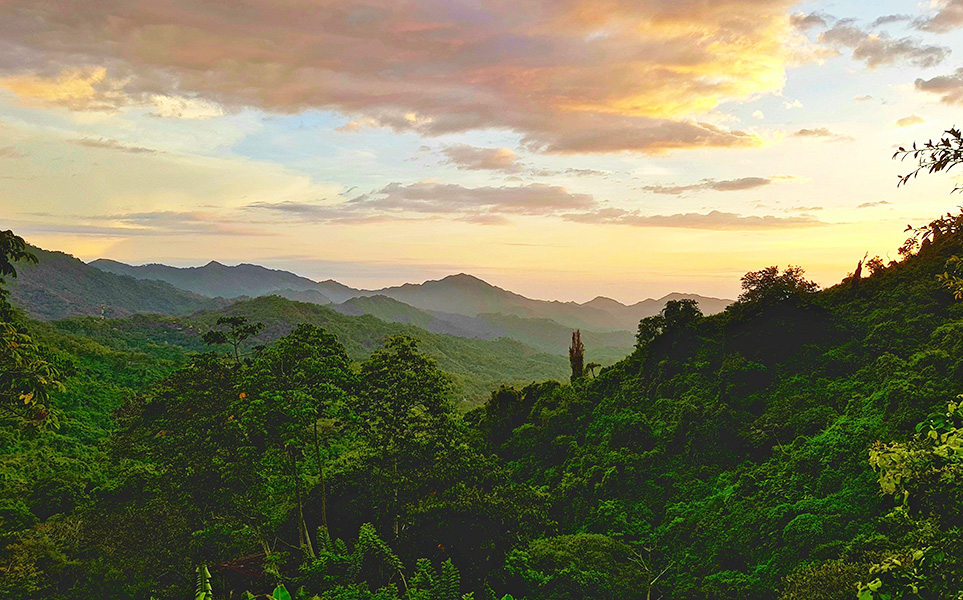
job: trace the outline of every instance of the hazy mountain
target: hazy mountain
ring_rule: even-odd
[[[506,331],[489,325],[486,321],[475,317],[422,310],[383,295],[354,297],[342,303],[330,306],[333,310],[346,315],[370,315],[385,321],[409,324],[424,329],[433,333],[453,335],[461,337],[483,339],[495,339],[499,337],[509,337]]]
[[[331,279],[318,282],[318,289],[328,298],[335,303],[342,303],[349,299],[358,297],[362,295],[374,295],[378,292],[367,292],[354,288],[345,285]]]
[[[97,259],[89,264],[97,268],[111,273],[130,276],[142,280],[157,280],[166,282],[180,289],[210,297],[236,298],[244,296],[254,297],[271,294],[289,295],[293,292],[311,291],[313,295],[304,297],[304,302],[325,303],[331,302],[322,292],[317,282],[286,271],[269,269],[258,265],[244,264],[229,267],[213,260],[202,267],[178,268],[160,264],[150,264],[135,266],[107,259]]]
[[[585,303],[535,300],[490,284],[474,276],[462,273],[418,284],[409,283],[377,290],[359,290],[332,280],[318,282],[284,271],[268,269],[257,265],[243,264],[232,267],[213,262],[201,267],[179,268],[156,264],[133,266],[101,258],[90,264],[108,272],[130,275],[139,279],[159,279],[185,290],[212,297],[219,296],[229,298],[277,295],[294,300],[319,304],[336,303],[343,306],[337,310],[345,314],[372,314],[392,321],[416,324],[430,331],[483,339],[509,336],[519,339],[520,332],[527,331],[530,335],[524,339],[542,349],[555,348],[560,334],[551,324],[495,322],[495,319],[476,319],[480,315],[504,315],[527,319],[546,319],[565,329],[580,329],[588,331],[635,331],[640,319],[659,313],[666,301],[687,298],[697,299],[705,315],[720,312],[731,301],[692,294],[673,293],[658,299],[649,299],[628,305],[601,296]],[[388,298],[423,312],[416,312],[388,303]],[[365,302],[361,299],[374,297],[383,299]],[[620,342],[611,347],[625,347]]]
[[[630,305],[626,305],[607,297],[599,296],[581,306],[599,309],[611,314],[625,324],[632,324],[633,330],[642,318],[659,313],[668,301],[686,299],[695,299],[698,303],[700,308],[705,315],[715,314],[723,311],[732,301],[730,300],[702,296],[697,294],[686,294],[674,292],[657,299],[647,299]]]
[[[567,356],[572,334],[572,329],[553,320],[542,318],[526,318],[495,313],[484,313],[476,317],[495,328],[504,331],[507,336],[520,341],[532,347],[545,352]],[[607,331],[581,330],[581,339],[586,348],[586,362],[600,362],[607,365],[623,358],[631,352],[635,343],[635,334],[634,330]]]
[[[90,315],[113,317],[123,317],[136,313],[155,313],[167,315],[185,315],[204,309],[212,309],[224,305],[224,301],[217,301],[184,291],[162,281],[141,281],[127,276],[114,274],[90,266],[82,261],[62,252],[54,252],[31,247],[30,251],[39,259],[38,264],[20,262],[16,265],[18,277],[10,280],[11,298],[14,304],[36,318],[46,320],[59,319],[71,316]]]
[[[527,318],[496,313],[487,313],[471,316],[435,311],[425,311],[385,296],[378,295],[351,299],[341,304],[331,305],[332,309],[346,315],[371,315],[385,321],[410,324],[434,333],[489,340],[505,337],[517,340],[539,351],[566,356],[571,339],[572,329],[549,319],[539,318]],[[587,348],[588,360],[609,364],[621,359],[631,352],[635,342],[634,333],[630,331],[616,331],[600,332],[582,329],[582,339]]]
[[[489,284],[476,277],[463,273],[419,284],[407,284],[366,293],[384,295],[421,309],[476,316],[485,313],[496,313],[526,318],[538,318],[549,319],[567,327],[601,330],[635,330],[640,319],[659,313],[666,301],[687,298],[697,299],[705,315],[720,312],[730,301],[691,294],[670,294],[658,300],[650,299],[628,306],[608,298],[599,297],[586,303],[534,300]]]

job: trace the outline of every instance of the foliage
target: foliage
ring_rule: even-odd
[[[37,263],[36,257],[26,250],[26,245],[23,239],[9,231],[0,231],[0,422],[5,421],[51,424],[50,413],[47,406],[49,390],[63,390],[57,369],[50,363],[49,359],[22,327],[14,323],[15,312],[8,300],[9,290],[4,286],[6,277],[17,277],[17,272],[12,263],[19,261]]]
[[[150,316],[123,319],[76,318],[54,323],[18,322],[17,333],[30,336],[41,359],[60,372],[67,390],[48,388],[47,405],[61,413],[60,428],[44,432],[22,427],[0,428],[0,596],[57,600],[110,594],[114,598],[182,598],[197,590],[196,565],[209,565],[214,598],[250,590],[250,597],[446,600],[459,597],[743,599],[854,598],[861,583],[863,598],[954,598],[963,572],[960,460],[963,419],[956,404],[930,415],[931,407],[963,393],[963,308],[937,280],[949,257],[962,251],[960,231],[941,225],[900,261],[877,269],[858,286],[840,285],[819,292],[798,267],[750,272],[736,309],[706,318],[692,302],[668,303],[661,313],[640,323],[638,351],[589,378],[489,387],[486,405],[460,416],[453,401],[460,395],[445,365],[462,365],[460,373],[519,374],[542,359],[519,346],[404,336],[415,329],[371,320],[371,330],[326,309],[266,297],[188,319]],[[202,335],[227,316],[221,327],[266,323],[245,342],[262,344],[246,356],[205,354]]]
[[[30,263],[38,263],[35,255],[26,250],[27,247],[25,241],[10,230],[0,231],[0,321],[10,321],[13,315],[12,308],[8,301],[9,291],[5,286],[7,277],[17,278],[17,273],[13,263],[19,261]]]
[[[227,329],[213,330],[206,332],[202,337],[205,343],[209,345],[228,344],[232,346],[235,362],[240,362],[239,346],[243,341],[256,335],[265,327],[262,322],[248,324],[246,318],[241,316],[231,316],[229,317],[219,317],[216,323],[219,328],[226,325]]]
[[[904,175],[899,175],[898,186],[906,184],[912,178],[916,178],[920,171],[924,171],[931,174],[946,171],[963,162],[963,134],[960,129],[953,127],[944,132],[944,135],[935,142],[931,139],[919,146],[914,142],[911,148],[907,149],[901,146],[893,155],[894,159],[899,157],[901,161],[911,158],[918,163],[915,169]],[[957,186],[953,191],[957,191],[961,188]]]
[[[808,296],[818,290],[817,284],[804,278],[804,268],[797,266],[790,265],[780,273],[777,266],[772,266],[756,271],[748,273],[742,277],[741,284],[743,291],[737,300],[737,304],[746,304],[755,303],[763,305],[771,305]]]
[[[661,312],[656,315],[642,319],[638,327],[636,338],[637,348],[644,349],[654,342],[659,336],[668,331],[679,331],[691,325],[703,316],[696,300],[692,299],[668,300]]]

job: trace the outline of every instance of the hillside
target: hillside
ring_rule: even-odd
[[[387,322],[369,315],[345,315],[323,306],[291,301],[275,296],[267,296],[236,303],[222,310],[201,312],[190,317],[178,319],[144,316],[121,320],[73,319],[52,323],[61,332],[87,337],[101,344],[114,345],[120,350],[149,346],[169,345],[195,352],[208,350],[199,336],[215,325],[218,318],[225,315],[245,316],[250,322],[263,322],[266,328],[248,344],[269,343],[289,333],[300,323],[316,325],[335,335],[354,361],[363,361],[391,335],[408,335],[417,339],[423,351],[437,361],[442,370],[451,375],[456,387],[456,400],[464,407],[478,405],[503,382],[524,383],[545,379],[567,379],[569,375],[568,358],[537,351],[517,341],[508,339],[480,340],[432,333],[411,325]]]
[[[376,295],[351,298],[330,308],[345,315],[370,315],[385,321],[409,324],[431,332],[470,338],[489,339],[506,336],[506,332],[492,327],[478,318],[439,312],[431,312],[422,310],[383,295]]]
[[[93,267],[65,253],[29,248],[39,259],[38,264],[22,263],[17,265],[18,277],[11,281],[11,298],[14,304],[22,308],[34,318],[49,320],[82,315],[93,315],[114,318],[125,317],[135,313],[153,313],[169,315],[183,315],[204,309],[211,309],[225,304],[177,288],[167,283],[156,281],[140,281],[130,277],[109,273]]]
[[[872,581],[871,567],[918,550],[935,562],[909,564],[885,581],[938,581],[962,565],[955,544],[955,509],[942,494],[959,494],[958,484],[910,483],[908,510],[922,521],[885,517],[901,500],[881,493],[879,476],[870,467],[866,452],[881,440],[907,440],[930,415],[946,420],[946,405],[963,392],[963,305],[936,281],[949,256],[963,252],[963,234],[928,246],[904,262],[882,268],[857,283],[847,281],[821,292],[738,302],[721,315],[666,325],[627,358],[574,389],[550,384],[500,391],[476,416],[491,448],[512,465],[521,482],[553,491],[550,512],[563,534],[596,534],[653,549],[649,555],[665,596],[678,599],[853,598],[857,584]],[[518,579],[515,595],[534,594],[547,586],[545,571]],[[554,571],[559,586],[577,575]],[[924,521],[929,509],[951,521]],[[900,475],[915,482],[913,466]],[[551,551],[531,545],[530,556]]]
[[[440,368],[454,377],[458,401],[477,405],[502,383],[552,379],[567,379],[570,371],[567,358],[539,352],[517,341],[503,338],[494,340],[471,339],[432,333],[410,325],[386,322],[369,315],[352,316],[341,314],[324,306],[289,301],[278,297],[264,297],[236,303],[222,311],[209,311],[192,316],[188,321],[199,330],[213,326],[219,316],[226,314],[243,316],[252,322],[263,322],[266,326],[256,341],[263,343],[272,341],[290,332],[299,322],[316,325],[335,335],[353,360],[365,359],[391,335],[408,335],[417,339],[422,350],[437,361]]]

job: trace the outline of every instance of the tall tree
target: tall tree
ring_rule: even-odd
[[[572,335],[572,341],[569,350],[569,355],[571,370],[571,381],[573,382],[584,377],[584,356],[585,348],[580,338],[580,330],[576,330]]]

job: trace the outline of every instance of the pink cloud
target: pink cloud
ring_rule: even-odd
[[[506,128],[520,133],[529,148],[552,152],[662,152],[681,148],[759,145],[757,136],[704,123],[699,119],[725,100],[742,99],[780,90],[792,52],[787,46],[791,0],[658,1],[654,0],[521,0],[512,3],[446,2],[439,0],[300,0],[197,3],[192,0],[82,0],[12,1],[0,4],[0,83],[22,95],[81,109],[125,104],[156,93],[217,103],[229,109],[250,106],[274,112],[326,109],[346,114],[354,124],[369,124],[430,136],[483,128]],[[86,95],[78,100],[58,77],[104,67],[108,75],[74,91]],[[41,78],[51,85],[25,85],[23,77]]]

